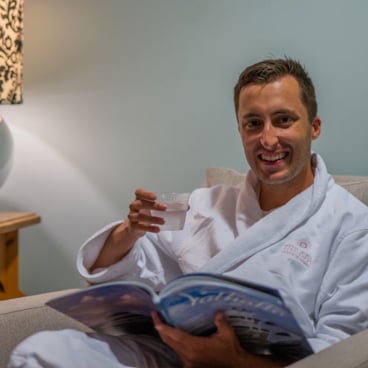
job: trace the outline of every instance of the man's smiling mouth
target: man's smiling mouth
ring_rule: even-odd
[[[282,152],[284,153],[280,153],[271,155],[266,155],[260,154],[259,157],[262,161],[272,163],[281,160],[285,159],[288,155],[290,153],[286,152]]]

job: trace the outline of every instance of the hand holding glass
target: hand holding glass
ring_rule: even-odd
[[[164,193],[160,194],[157,194],[157,198],[156,201],[167,205],[167,209],[164,211],[151,210],[151,214],[154,216],[163,218],[165,220],[165,224],[159,225],[161,231],[166,230],[181,230],[185,224],[186,213],[188,209],[188,205],[190,193]]]

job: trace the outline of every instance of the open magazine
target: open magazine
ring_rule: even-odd
[[[47,304],[51,307],[79,321],[96,331],[117,336],[124,334],[141,334],[159,337],[153,325],[150,312],[157,310],[168,324],[194,335],[209,335],[216,331],[214,316],[217,311],[224,311],[227,319],[233,327],[241,344],[249,351],[259,354],[275,354],[297,360],[309,355],[313,352],[298,324],[277,290],[260,285],[215,274],[193,273],[178,277],[166,285],[159,294],[143,283],[131,281],[112,282],[89,287],[51,300]]]

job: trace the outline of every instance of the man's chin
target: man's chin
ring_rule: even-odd
[[[268,179],[262,180],[262,179],[260,180],[262,184],[271,185],[269,186],[273,185],[275,186],[282,185],[288,182],[288,180],[272,180]]]
[[[293,179],[288,175],[287,175],[279,173],[278,174],[266,175],[261,175],[259,178],[260,182],[264,184],[271,185],[281,185],[287,183],[291,180]]]

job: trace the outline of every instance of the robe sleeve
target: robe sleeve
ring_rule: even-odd
[[[331,256],[331,259],[321,286],[320,292],[317,298],[315,310],[316,322],[316,336],[308,340],[316,352],[328,346],[352,335],[360,331],[368,328],[368,229],[358,229],[341,238],[338,245]]]
[[[176,261],[163,251],[159,245],[159,238],[153,234],[146,235],[138,240],[130,252],[122,259],[118,262],[106,268],[99,268],[90,273],[89,269],[95,261],[111,231],[122,222],[115,222],[106,226],[96,233],[83,244],[80,249],[77,256],[77,268],[79,273],[88,283],[93,284],[121,280],[135,280],[144,282],[159,291],[169,280],[180,275],[181,272]]]

